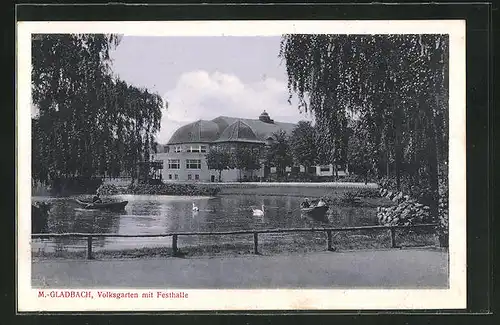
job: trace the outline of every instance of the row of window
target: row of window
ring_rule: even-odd
[[[173,174],[175,175],[169,174],[168,176],[169,180],[176,179],[174,180],[178,180],[179,179],[178,174]],[[200,179],[199,174],[195,174],[194,177],[195,180],[199,180]],[[192,180],[192,174],[188,174],[188,180]]]
[[[192,153],[206,153],[207,151],[207,146],[203,145],[192,145],[191,146],[187,146],[186,145],[185,152]],[[178,153],[183,152],[183,146],[179,145],[172,147],[173,152]],[[165,146],[165,152],[169,153],[170,152],[170,148],[169,146]]]
[[[188,169],[201,169],[201,160],[199,159],[186,159],[185,164],[185,168]],[[168,159],[167,164],[168,162],[168,169],[180,169],[181,164],[180,159]]]

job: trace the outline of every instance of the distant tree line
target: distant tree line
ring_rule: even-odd
[[[34,180],[46,183],[55,179],[80,177],[89,178],[96,176],[117,176],[123,173],[135,175],[138,161],[149,161],[151,148],[156,148],[155,135],[160,128],[163,103],[159,95],[126,83],[113,75],[110,68],[110,51],[120,43],[120,37],[113,35],[91,34],[78,35],[74,34],[45,34],[32,37],[32,102],[38,113],[32,118],[32,176]]]
[[[334,164],[344,158],[356,165],[364,173],[371,172],[379,180],[383,179],[396,189],[420,194],[431,208],[432,215],[436,217],[440,184],[447,184],[448,140],[448,80],[449,44],[447,35],[295,35],[283,35],[280,53],[286,64],[290,97],[297,94],[301,109],[312,112],[320,136],[315,143],[321,158]]]

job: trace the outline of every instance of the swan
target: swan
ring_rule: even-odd
[[[253,215],[256,216],[263,216],[264,214],[264,205],[261,206],[262,210],[257,209],[253,209],[252,207]]]
[[[194,204],[196,203],[192,203],[192,210],[196,212],[200,211],[199,210],[199,208]]]

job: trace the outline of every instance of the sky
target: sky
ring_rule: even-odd
[[[295,100],[288,104],[289,93],[287,87],[287,80],[284,62],[278,58],[281,37],[163,37],[125,36],[111,55],[113,62],[113,72],[123,80],[138,87],[144,87],[161,95],[168,105],[163,111],[161,129],[157,138],[160,143],[166,143],[177,128],[185,124],[201,119],[209,120],[221,115],[248,118],[257,118],[263,110],[267,111],[273,120],[296,123],[300,120],[310,119],[309,115],[300,113]]]

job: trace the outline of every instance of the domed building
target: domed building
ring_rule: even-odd
[[[194,181],[213,182],[218,179],[218,172],[214,170],[209,170],[206,160],[206,155],[212,147],[221,147],[233,151],[242,146],[255,150],[262,154],[265,147],[271,141],[273,133],[283,130],[290,135],[296,124],[279,122],[272,120],[267,112],[263,111],[257,119],[246,119],[224,116],[220,116],[211,120],[200,120],[183,126],[176,130],[166,145],[163,146],[163,151],[156,154],[155,159],[163,162],[162,177],[163,181]],[[248,172],[236,169],[224,170],[222,174],[222,181],[236,181],[241,178],[254,177],[265,177],[268,171],[264,165],[264,159],[260,159],[261,168],[252,172]]]

